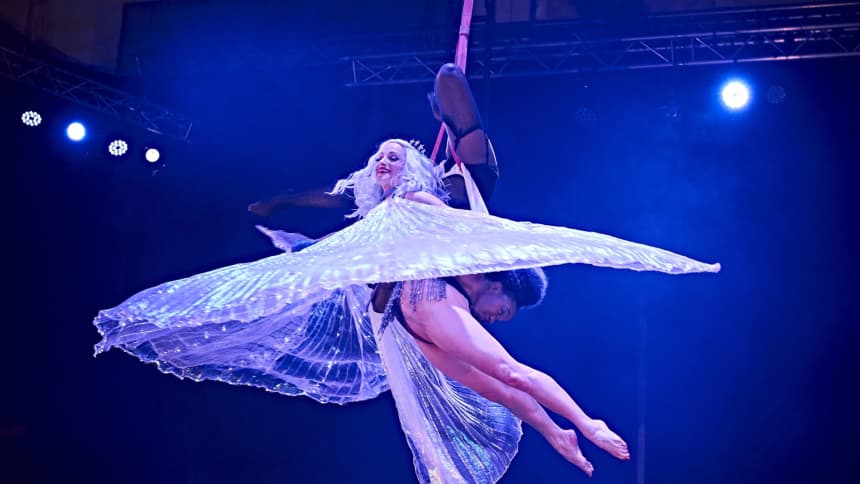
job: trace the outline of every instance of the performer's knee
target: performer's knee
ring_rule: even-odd
[[[465,77],[462,71],[456,64],[452,63],[447,63],[441,66],[437,74],[437,79],[441,81],[447,79],[460,79]]]
[[[532,386],[533,379],[530,374],[534,371],[520,364],[503,363],[500,370],[501,380],[506,384],[512,387],[525,392],[528,393]]]

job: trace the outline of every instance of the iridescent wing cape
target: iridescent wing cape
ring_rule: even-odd
[[[286,253],[247,263],[233,265],[163,284],[140,292],[118,306],[99,313],[94,322],[103,338],[96,346],[96,354],[116,346],[145,361],[156,363],[161,371],[196,380],[208,379],[258,387],[288,395],[305,395],[321,402],[347,403],[372,398],[392,387],[402,424],[415,458],[416,472],[422,482],[495,482],[505,471],[516,451],[521,432],[520,422],[503,407],[487,401],[436,371],[426,360],[401,326],[393,324],[382,334],[377,334],[367,310],[371,284],[574,263],[640,271],[658,271],[670,274],[719,271],[719,264],[705,264],[671,252],[593,232],[505,219],[478,212],[426,205],[395,197],[378,205],[363,219],[297,253]]]

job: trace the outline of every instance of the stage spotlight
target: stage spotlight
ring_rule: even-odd
[[[724,85],[721,91],[721,98],[724,105],[731,110],[740,110],[747,106],[750,99],[750,88],[744,83],[737,80],[733,80]]]
[[[40,114],[34,111],[28,111],[23,113],[21,118],[23,123],[28,126],[34,127],[41,124],[42,118]]]
[[[69,139],[76,142],[81,141],[86,135],[86,129],[81,123],[77,122],[71,122],[66,129],[66,133]]]
[[[159,161],[160,157],[160,151],[154,148],[148,148],[145,153],[145,157],[147,161],[151,163],[155,163]]]
[[[110,154],[116,157],[119,157],[127,153],[128,149],[128,145],[126,141],[119,139],[112,141],[109,145],[108,150]]]

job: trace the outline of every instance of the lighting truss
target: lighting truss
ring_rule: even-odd
[[[28,85],[85,107],[94,109],[135,125],[142,127],[151,132],[187,142],[191,133],[192,121],[144,99],[92,80],[88,79],[83,76],[52,65],[47,62],[31,58],[0,46],[0,76]]]
[[[656,15],[625,24],[591,21],[543,22],[491,25],[484,22],[473,26],[467,71],[472,78],[491,78],[700,65],[860,56],[860,2],[810,4],[775,8],[717,10],[689,13]],[[345,85],[356,86],[427,82],[432,80],[439,66],[453,58],[449,47],[406,51],[342,56],[339,61],[346,66]],[[432,38],[421,39],[413,38],[408,44],[429,44]]]

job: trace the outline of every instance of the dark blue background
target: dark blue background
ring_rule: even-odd
[[[583,450],[596,466],[595,482],[634,482],[643,457],[647,483],[849,482],[854,448],[857,323],[855,287],[857,260],[858,95],[855,60],[825,60],[473,82],[500,161],[502,178],[489,206],[498,215],[600,231],[724,265],[719,275],[672,276],[569,266],[548,269],[551,282],[546,303],[492,330],[516,357],[555,376],[591,414],[606,419],[631,445],[633,462],[617,462],[586,442]],[[363,164],[378,142],[390,136],[419,137],[430,146],[437,128],[424,99],[429,84],[344,89],[337,70],[300,65],[194,74],[183,68],[181,41],[158,76],[129,80],[131,84],[197,120],[190,145],[160,139],[97,114],[5,81],[2,85],[3,199],[7,314],[0,343],[3,373],[2,423],[3,482],[237,483],[411,482],[415,475],[390,395],[341,408],[219,383],[182,382],[115,350],[94,360],[91,347],[99,338],[91,322],[97,311],[117,304],[132,293],[165,280],[276,253],[252,225],[262,222],[245,211],[248,203],[284,190],[322,187]],[[518,455],[502,483],[585,482],[585,478],[528,428]],[[345,224],[340,211],[290,208],[264,223],[319,236]],[[102,153],[112,132],[131,136],[132,150],[157,142],[168,165],[154,174],[138,154],[116,162]],[[742,75],[753,87],[752,106],[741,114],[728,114],[718,105],[718,85],[732,75]],[[61,134],[72,115],[91,123],[89,140],[73,147]],[[42,111],[46,123],[34,130],[19,123],[20,112],[30,107]],[[781,104],[767,103],[767,88],[782,85],[788,95]],[[226,37],[216,56],[223,59],[232,44]],[[306,12],[320,30],[334,27]]]

